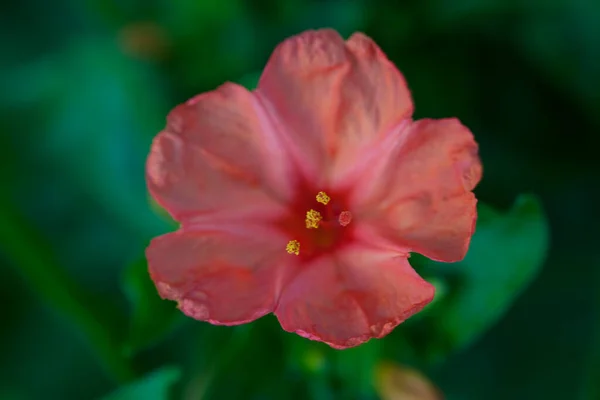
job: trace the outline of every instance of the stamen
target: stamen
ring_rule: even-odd
[[[342,211],[339,216],[338,220],[341,226],[346,226],[350,223],[352,219],[352,215],[351,212],[347,211]]]
[[[323,219],[320,213],[312,209],[311,210],[307,212],[305,221],[306,223],[306,228],[311,229],[311,228],[315,229],[319,227],[319,222]]]
[[[327,205],[330,200],[330,198],[325,192],[321,191],[317,194],[316,198],[317,202]]]
[[[290,240],[292,241],[289,241],[286,247],[286,250],[288,254],[292,254],[299,255],[300,245],[299,241],[295,240]]]

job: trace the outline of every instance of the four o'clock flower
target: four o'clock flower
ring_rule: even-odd
[[[232,325],[250,322],[266,314],[274,313],[284,329],[340,349],[355,346],[372,338],[381,338],[432,300],[435,289],[411,268],[408,255],[414,251],[437,261],[454,262],[464,258],[476,223],[476,199],[471,191],[482,177],[477,145],[470,131],[456,119],[412,121],[413,105],[404,77],[370,38],[358,32],[345,42],[334,30],[308,31],[286,40],[275,49],[254,92],[230,82],[179,105],[169,114],[166,128],[155,137],[147,163],[147,183],[151,194],[181,225],[179,230],[154,239],[147,250],[149,271],[161,297],[177,301],[185,315],[215,324]]]

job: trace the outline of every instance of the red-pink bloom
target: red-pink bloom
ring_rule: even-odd
[[[413,104],[404,78],[372,40],[359,32],[345,41],[333,30],[304,32],[281,43],[273,53],[254,92],[230,82],[176,107],[169,115],[167,126],[154,140],[147,164],[147,181],[151,194],[181,225],[179,231],[155,238],[147,249],[150,273],[162,297],[176,301],[187,316],[217,324],[230,325],[247,323],[273,311],[284,329],[340,349],[355,346],[374,337],[381,338],[432,300],[435,290],[408,265],[409,252],[416,252],[438,261],[456,262],[465,256],[476,221],[476,199],[471,191],[482,177],[478,149],[471,132],[456,119],[412,121]]]

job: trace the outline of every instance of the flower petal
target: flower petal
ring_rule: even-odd
[[[178,221],[193,217],[199,219],[207,216],[214,220],[220,218],[235,220],[251,218],[264,218],[264,214],[278,207],[277,202],[290,196],[291,182],[287,182],[287,163],[274,132],[263,121],[261,108],[253,95],[241,86],[228,83],[211,92],[202,94],[175,108],[169,115],[166,129],[154,139],[147,163],[147,181],[149,189],[156,200]]]
[[[179,231],[161,236],[153,240],[146,251],[150,274],[157,287],[159,294],[164,298],[177,301],[181,310],[190,317],[216,324],[234,325],[249,322],[273,311],[281,286],[286,283],[286,273],[290,272],[292,268],[281,268],[286,256],[288,261],[290,256],[285,251],[285,241],[268,233],[258,231],[253,235],[224,232],[209,232]]]
[[[310,339],[322,341],[335,348],[341,349],[356,346],[372,338],[380,338],[388,334],[396,326],[420,310],[434,298],[434,287],[419,277],[409,264],[407,259],[393,253],[355,247],[324,257],[305,267],[284,291],[275,312],[282,326],[286,331],[295,332]]]
[[[364,147],[384,136],[387,131],[411,115],[413,110],[412,100],[404,78],[373,41],[361,33],[354,34],[346,43],[334,30],[325,29],[305,32],[285,41],[276,48],[265,69],[258,85],[257,93],[270,110],[279,117],[281,126],[286,128],[295,150],[292,155],[311,180],[321,177],[334,177],[344,173],[352,164]]]
[[[478,147],[470,131],[456,119],[426,120],[416,122],[400,133],[398,141],[363,174],[357,186],[355,203],[361,204],[365,214],[363,219],[374,225],[384,238],[392,241],[407,251],[414,251],[439,261],[454,262],[464,258],[475,227],[476,215],[476,200],[471,191],[481,178],[482,169],[478,154]]]

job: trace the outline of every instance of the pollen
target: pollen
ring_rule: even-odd
[[[307,212],[305,221],[306,223],[306,228],[311,229],[315,229],[319,227],[319,223],[322,219],[322,217],[320,213],[312,209],[311,210]]]
[[[293,240],[289,241],[286,247],[286,250],[288,254],[292,254],[299,255],[300,246],[300,242],[296,240]]]
[[[317,202],[327,205],[329,203],[330,199],[330,198],[325,192],[321,191],[317,194],[316,198]]]

